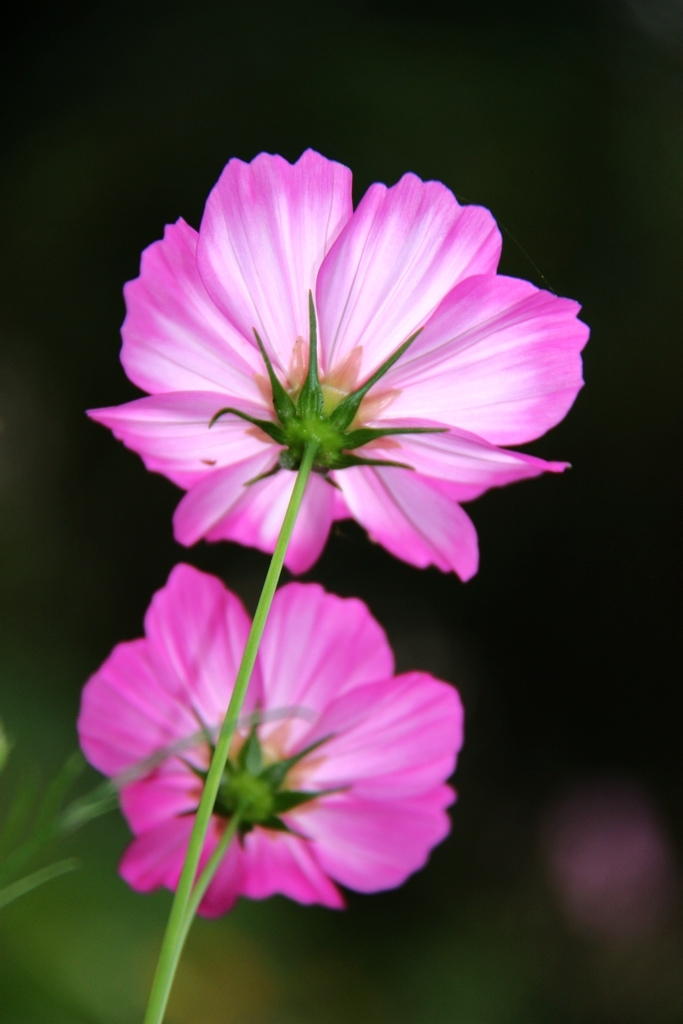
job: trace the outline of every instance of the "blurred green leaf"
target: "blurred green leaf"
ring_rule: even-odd
[[[2,720],[0,718],[0,772],[3,770],[7,762],[11,748],[11,743],[4,728]]]
[[[68,858],[38,870],[24,877],[0,890],[0,910],[15,900],[56,877],[74,870],[79,866],[75,858]]]
[[[74,831],[88,822],[117,808],[119,800],[118,790],[111,782],[106,781],[87,794],[71,802],[60,815],[58,826],[61,833],[66,834]]]

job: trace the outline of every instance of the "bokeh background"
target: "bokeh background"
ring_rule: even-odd
[[[267,563],[260,553],[225,544],[182,550],[171,539],[171,514],[180,494],[84,416],[84,409],[135,397],[118,363],[123,282],[137,275],[140,251],[180,215],[198,227],[206,195],[227,159],[268,150],[295,160],[308,145],[353,167],[358,198],[374,179],[392,183],[407,170],[446,182],[460,198],[489,206],[505,228],[504,270],[580,300],[593,335],[586,354],[586,386],[566,421],[528,450],[574,463],[570,473],[491,493],[469,507],[482,541],[481,573],[470,583],[397,563],[349,523],[341,524],[310,577],[340,593],[361,595],[390,633],[401,668],[430,669],[461,688],[469,717],[451,836],[403,889],[371,897],[351,896],[344,914],[285,902],[243,903],[220,922],[199,922],[189,942],[169,1016],[177,1024],[679,1024],[683,1019],[681,683],[676,585],[680,572],[680,396],[683,247],[683,3],[679,0],[496,0],[395,2],[349,0],[154,1],[15,3],[3,33],[0,198],[0,713],[16,743],[0,786],[5,798],[36,765],[47,779],[76,745],[74,723],[82,684],[117,641],[138,635],[149,597],[181,558],[219,574],[253,607]],[[0,911],[0,1022],[11,1024],[125,1024],[139,1020],[170,900],[166,892],[144,897],[129,892],[115,870],[129,835],[115,812],[61,844],[58,854],[79,856],[81,868]]]

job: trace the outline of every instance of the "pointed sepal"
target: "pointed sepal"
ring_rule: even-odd
[[[402,356],[422,331],[421,327],[409,337],[371,376],[365,383],[345,397],[333,412],[330,418],[331,424],[344,431],[350,425],[357,413],[363,399],[368,392],[388,371]]]
[[[273,439],[277,443],[282,445],[286,444],[286,437],[282,429],[276,424],[271,421],[253,417],[233,407],[224,407],[214,414],[209,422],[209,429],[223,416],[227,414],[232,414],[256,426]]]
[[[296,416],[296,405],[281,383],[276,375],[270,359],[258,333],[254,327],[254,334],[267,370],[272,390],[274,410],[281,424],[285,424]]]
[[[343,437],[343,450],[346,451],[361,447],[379,438],[396,435],[439,433],[448,432],[448,428],[361,428],[347,433]]]
[[[297,414],[303,419],[310,417],[320,417],[322,414],[324,397],[319,380],[317,352],[317,323],[315,307],[312,292],[309,291],[309,358],[307,375],[297,401]]]

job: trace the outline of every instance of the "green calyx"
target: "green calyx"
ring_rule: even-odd
[[[260,741],[254,724],[236,759],[227,761],[214,807],[214,814],[229,819],[239,809],[241,834],[248,832],[256,825],[278,831],[292,832],[279,815],[335,790],[313,791],[299,791],[286,788],[286,774],[302,759],[325,742],[329,737],[320,740],[293,756],[277,762],[265,764]],[[187,763],[189,768],[204,781],[207,773]]]
[[[275,421],[254,418],[232,407],[221,408],[210,420],[209,427],[226,414],[235,415],[256,426],[283,448],[276,466],[263,476],[269,476],[281,469],[298,470],[307,446],[314,446],[316,451],[314,469],[323,473],[359,465],[412,467],[403,462],[366,458],[352,453],[374,440],[391,435],[444,432],[438,428],[360,428],[349,430],[364,397],[405,352],[419,334],[419,329],[391,355],[365,383],[335,404],[319,381],[317,350],[317,323],[313,297],[309,291],[309,360],[306,378],[297,396],[293,397],[278,379],[260,336],[254,333],[267,370],[272,390]]]

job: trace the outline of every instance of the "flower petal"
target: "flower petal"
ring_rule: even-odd
[[[247,486],[249,481],[272,469],[277,460],[278,448],[262,445],[260,453],[235,464],[213,471],[194,484],[178,505],[173,517],[174,535],[177,541],[188,547],[210,534],[215,539],[221,539],[220,534],[215,533],[218,525],[230,511],[249,491],[253,485]]]
[[[341,884],[360,892],[373,892],[398,886],[412,873],[425,865],[431,849],[449,833],[450,821],[445,809],[455,798],[449,786],[442,785],[416,798],[387,801],[366,800],[353,794],[338,794],[317,802],[305,819],[306,834],[315,845],[317,858],[323,870]],[[296,819],[303,821],[302,814]]]
[[[539,458],[501,448],[463,430],[452,428],[440,433],[406,434],[391,439],[399,445],[388,452],[388,457],[408,464],[421,476],[448,482],[448,487],[439,489],[458,501],[470,501],[490,488],[503,486],[524,479],[536,477],[544,472],[563,472],[570,464],[561,462],[549,462]],[[382,426],[432,428],[440,426],[432,420],[412,419],[383,421]],[[384,456],[377,450],[378,457]]]
[[[354,598],[347,599],[326,593],[319,585],[291,583],[280,589],[275,596],[258,655],[263,681],[264,706],[266,710],[298,706],[317,712],[324,710],[331,701],[346,692],[369,682],[390,677],[393,672],[393,655],[383,631],[362,602]]]
[[[186,489],[223,468],[265,453],[273,463],[277,450],[247,422],[234,415],[226,414],[209,428],[210,419],[230,402],[229,395],[207,392],[178,392],[143,398],[118,406],[88,411],[89,417],[112,429],[115,437],[140,455],[148,470],[161,473],[178,485]],[[263,407],[241,401],[239,405],[240,411],[257,418],[268,417]]]
[[[477,434],[493,443],[506,445],[524,443],[545,433],[565,416],[583,383],[580,353],[588,338],[588,327],[576,317],[580,308],[577,303],[540,290],[525,281],[498,275],[473,277],[459,284],[443,301],[407,353],[391,368],[384,381],[386,388],[401,390],[391,405],[391,416],[424,416]]]
[[[343,492],[345,500],[354,517],[367,531],[371,539],[381,544],[395,556],[420,568],[433,564],[443,571],[455,571],[464,582],[475,574],[478,566],[478,549],[476,531],[467,514],[436,482],[409,470],[394,468],[381,469],[359,466],[336,473],[335,477]]]
[[[308,149],[294,166],[281,157],[262,153],[249,164],[236,159],[230,160],[208,199],[201,225],[197,257],[200,274],[210,296],[239,333],[251,339],[256,327],[270,353],[286,373],[296,337],[309,338],[308,292],[315,289],[316,275],[326,252],[352,214],[350,170]]]
[[[176,391],[219,391],[232,397],[258,403],[261,399],[253,375],[265,371],[250,334],[246,340],[218,310],[208,295],[199,275],[196,262],[197,232],[180,219],[177,223],[166,227],[163,240],[154,243],[142,253],[140,276],[124,287],[127,313],[122,329],[123,345],[120,359],[128,376],[138,387],[152,394]]]
[[[317,903],[336,909],[344,907],[344,901],[336,886],[322,871],[310,843],[293,835],[257,828],[245,836],[245,877],[243,885],[243,895],[253,899],[264,899],[276,894],[281,894],[306,905]]]
[[[500,254],[501,238],[490,212],[478,206],[461,207],[449,189],[437,181],[423,182],[413,174],[406,174],[392,189],[380,184],[372,185],[323,262],[318,279],[317,294],[322,360],[327,371],[340,362],[357,346],[363,346],[362,376],[367,376],[423,323],[457,282],[473,274],[495,273]]]
[[[245,851],[239,840],[233,839],[216,872],[199,907],[199,914],[204,917],[215,918],[228,912],[242,893],[246,874],[246,860]],[[212,822],[211,830],[216,838],[210,842],[205,843],[203,858],[208,860],[207,853],[212,853],[219,836],[225,826],[225,822],[218,822],[215,817]]]
[[[277,474],[243,488],[241,495],[224,517],[205,532],[206,540],[231,540],[270,553],[274,550],[296,479],[296,472],[281,470]],[[335,501],[336,490],[319,475],[314,473],[310,476],[285,559],[285,565],[292,573],[299,574],[307,571],[321,554],[337,509]]]
[[[201,794],[201,781],[183,764],[175,758],[167,760],[148,776],[123,787],[120,797],[122,811],[132,831],[136,835],[154,828],[169,819],[196,810]]]
[[[149,892],[162,886],[172,889],[176,887],[182,868],[193,823],[193,817],[172,817],[165,822],[142,833],[134,839],[124,853],[119,869],[122,878],[137,892]]]
[[[169,693],[184,701],[190,715],[194,712],[194,732],[202,722],[210,726],[218,725],[224,717],[250,628],[250,621],[239,599],[215,577],[182,563],[174,567],[165,586],[155,594],[145,617],[145,631],[148,639],[150,660]],[[250,713],[257,699],[259,683],[256,671],[244,708],[245,713]]]
[[[428,791],[452,774],[463,739],[463,708],[457,691],[451,686],[423,673],[414,672],[357,688],[340,697],[327,708],[306,740],[307,745],[322,737],[331,736],[320,752],[323,756],[313,760],[311,768],[306,767],[305,788],[314,790],[353,787],[353,794],[369,799],[398,800]]]
[[[196,733],[197,723],[183,694],[169,692],[150,660],[147,640],[140,639],[117,645],[99,670],[92,675],[84,687],[77,726],[82,749],[92,765],[108,776],[115,775],[181,738]]]

